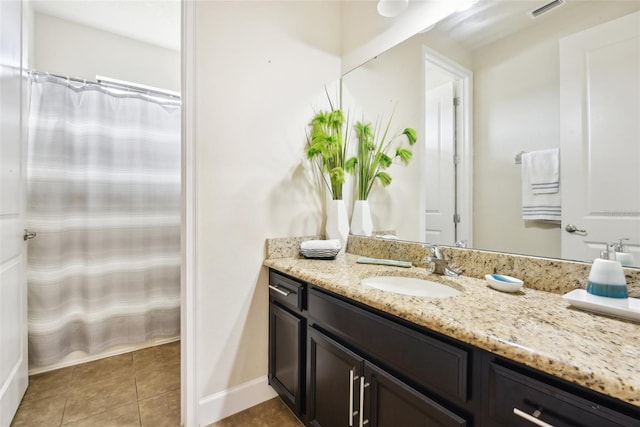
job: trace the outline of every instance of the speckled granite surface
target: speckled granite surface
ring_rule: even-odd
[[[422,266],[409,269],[356,263],[357,255],[346,253],[332,261],[304,259],[297,257],[266,259],[265,265],[360,302],[491,352],[640,407],[640,324],[593,314],[570,308],[558,293],[526,288],[515,294],[502,293],[489,288],[484,280],[466,276],[454,278],[430,275]],[[360,284],[360,279],[374,275],[402,275],[426,278],[448,284],[463,291],[462,296],[440,299],[407,296],[380,291]],[[389,257],[413,261],[413,250],[420,254],[416,261],[421,263],[424,253],[396,242],[384,242],[388,250],[405,251],[407,258],[397,256],[398,252],[367,252],[358,247],[359,242],[350,237],[348,250],[364,256]],[[476,265],[467,260],[469,270],[476,271],[495,264]],[[498,260],[496,265],[503,267],[502,261]],[[512,268],[520,268],[515,261]]]
[[[528,288],[563,294],[578,288],[586,288],[587,280],[591,266],[589,263],[574,262],[555,259],[550,259],[450,247],[442,247],[441,252],[454,268],[462,268],[465,276],[483,279],[486,274],[497,273],[509,275],[523,280]],[[410,261],[417,266],[425,266],[424,258],[429,252],[422,244],[403,241],[396,241],[350,236],[348,243],[347,252],[375,258],[383,258]],[[640,269],[625,269],[629,296],[640,299]]]
[[[265,258],[270,259],[275,258],[300,257],[300,245],[303,241],[320,239],[324,239],[324,236],[307,236],[303,237],[296,237],[284,238],[266,239],[266,254]]]

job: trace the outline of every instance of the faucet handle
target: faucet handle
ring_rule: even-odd
[[[466,240],[459,240],[455,242],[455,246],[459,248],[467,248],[468,244],[468,241]]]
[[[430,256],[435,259],[442,259],[442,258],[439,246],[434,244],[435,245],[429,245],[430,251]]]

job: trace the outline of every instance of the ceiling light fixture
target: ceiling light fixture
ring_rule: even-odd
[[[405,10],[408,6],[409,0],[379,0],[377,6],[377,10],[380,15],[384,17],[393,17],[397,16]]]

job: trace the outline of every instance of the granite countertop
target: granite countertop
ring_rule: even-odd
[[[264,265],[409,321],[472,345],[640,407],[640,324],[593,314],[571,308],[558,294],[526,288],[512,294],[493,290],[483,280],[463,276],[455,278],[431,275],[423,267],[401,268],[355,263],[359,256],[346,253],[331,261],[296,258],[266,259]],[[446,298],[415,297],[386,292],[359,284],[363,277],[390,275],[419,277],[448,284],[462,291],[462,295]]]

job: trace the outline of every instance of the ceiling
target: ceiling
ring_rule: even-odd
[[[181,38],[180,29],[181,5],[180,0],[32,0],[31,4],[36,12],[49,15],[76,23],[106,31],[165,48],[179,51]]]
[[[524,29],[557,14],[571,13],[571,8],[585,0],[565,0],[557,2],[559,6],[549,9],[534,19],[529,13],[551,2],[553,0],[480,0],[471,9],[453,14],[436,25],[439,31],[443,32],[463,46],[470,50],[474,50],[492,43]]]
[[[33,7],[38,12],[106,31],[158,46],[174,50],[180,50],[180,17],[181,7],[180,0],[32,0]],[[481,0],[470,10],[454,14],[437,25],[438,29],[446,32],[462,44],[472,49],[488,44],[513,32],[517,28],[523,28],[534,24],[534,20],[527,13],[549,2],[551,0]],[[575,2],[575,0],[565,0],[563,6]],[[514,20],[518,23],[514,28]]]

